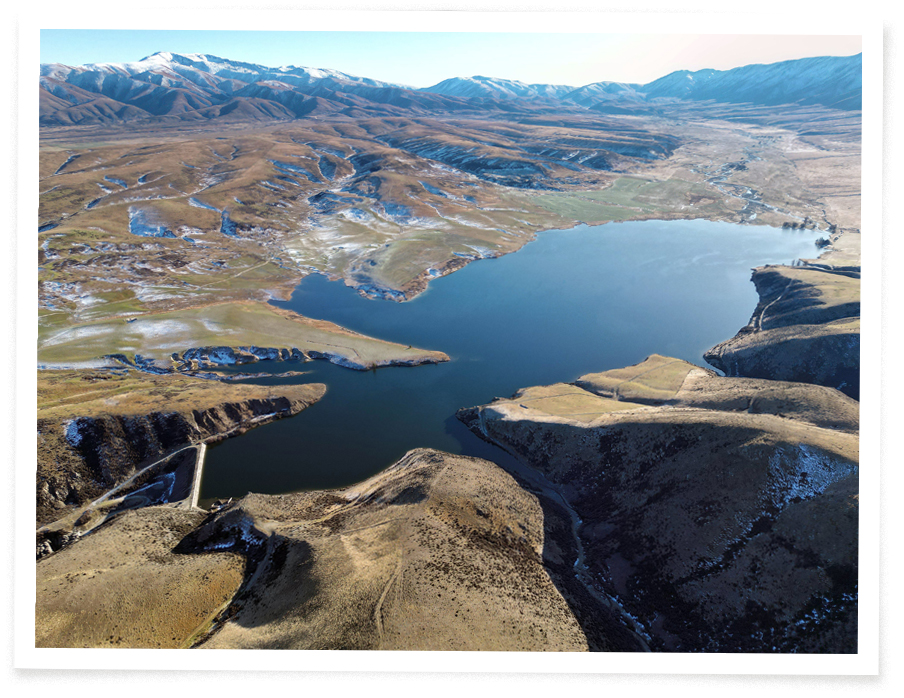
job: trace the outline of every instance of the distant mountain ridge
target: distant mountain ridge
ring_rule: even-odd
[[[398,85],[350,75],[334,70],[291,66],[278,68],[234,61],[204,54],[178,54],[159,52],[133,63],[100,63],[74,67],[57,64],[41,65],[41,125],[63,125],[145,119],[162,120],[200,120],[223,118],[262,120],[299,118],[313,114],[342,113],[352,116],[369,115],[403,115],[412,109],[453,111],[468,107],[465,101],[420,92]]]
[[[639,88],[649,99],[664,97],[739,103],[752,103],[770,106],[795,103],[805,105],[816,104],[844,110],[858,110],[862,108],[862,53],[847,57],[828,57],[806,58],[770,64],[755,64],[724,71],[707,69],[694,72],[677,71]]]
[[[532,110],[552,107],[611,111],[683,100],[711,100],[731,103],[820,105],[845,110],[861,109],[862,56],[808,58],[765,65],[750,65],[728,70],[677,71],[645,85],[602,81],[581,87],[547,84],[527,84],[520,81],[480,76],[452,78],[422,89],[347,74],[337,70],[288,66],[275,68],[207,55],[159,52],[132,63],[94,63],[78,67],[42,63],[40,74],[41,124],[49,126],[147,120],[158,121],[295,119],[313,115],[340,114],[353,117],[376,116],[405,116],[413,113]]]
[[[480,76],[458,77],[445,80],[431,87],[421,89],[421,91],[457,97],[469,98],[514,99],[522,98],[529,99],[537,99],[548,98],[559,99],[575,89],[571,86],[543,84],[527,84],[520,81]]]

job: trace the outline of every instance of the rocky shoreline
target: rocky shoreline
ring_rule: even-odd
[[[278,386],[224,385],[180,376],[111,376],[105,372],[55,372],[39,382],[39,392],[43,383],[75,383],[98,387],[94,401],[76,405],[74,409],[63,404],[38,410],[37,523],[47,524],[86,504],[135,474],[145,464],[187,445],[214,442],[267,422],[296,414],[323,397],[327,388],[322,384]],[[146,409],[139,403],[144,396],[158,391],[171,392],[168,409]]]
[[[860,342],[860,275],[859,252],[856,259],[845,259],[842,265],[832,264],[834,246],[844,244],[842,231],[831,235],[830,245],[819,260],[803,261],[800,266],[767,266],[753,269],[752,279],[759,296],[759,302],[748,324],[733,337],[708,350],[704,356],[706,361],[727,375],[811,383],[836,388],[854,399],[859,398]]]
[[[342,354],[312,350],[303,351],[295,347],[285,348],[246,346],[206,346],[187,349],[181,352],[173,352],[168,359],[153,359],[137,354],[131,359],[123,354],[112,354],[102,357],[122,366],[153,374],[179,373],[201,377],[212,377],[197,372],[219,367],[251,364],[264,361],[291,362],[307,362],[315,360],[326,360],[336,365],[355,370],[364,371],[382,367],[399,366],[412,366],[441,363],[450,360],[444,352],[431,352],[409,359],[393,359],[369,361],[356,361]],[[214,378],[224,380],[219,375]]]

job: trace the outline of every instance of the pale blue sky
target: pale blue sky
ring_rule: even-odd
[[[752,63],[765,63],[811,56],[857,54],[861,49],[860,37],[826,36],[689,35],[474,33],[382,32],[328,32],[156,30],[41,30],[41,61],[78,65],[95,62],[132,62],[158,51],[202,53],[269,66],[294,65],[336,69],[351,74],[424,88],[450,77],[476,75],[579,86],[599,81],[648,82],[678,69],[726,69]]]

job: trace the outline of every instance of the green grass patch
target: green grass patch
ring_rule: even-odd
[[[686,213],[690,215],[713,215],[724,211],[723,197],[719,192],[704,185],[678,179],[659,181],[649,180],[633,177],[620,177],[608,188],[601,190],[537,195],[533,197],[536,204],[558,215],[575,220],[594,223],[644,218],[664,214]]]
[[[550,195],[538,195],[537,204],[562,217],[577,221],[589,222],[621,221],[637,217],[639,213],[647,212],[638,208],[624,208],[596,202],[575,195],[554,194]]]

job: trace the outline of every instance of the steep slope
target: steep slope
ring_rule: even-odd
[[[90,536],[38,562],[38,642],[43,646],[105,646],[113,639],[124,646],[196,646],[204,648],[539,651],[638,650],[644,646],[623,614],[594,599],[576,582],[568,561],[573,545],[571,528],[498,466],[487,461],[418,448],[381,473],[348,489],[274,496],[249,495],[200,521],[153,507],[114,518]],[[245,557],[243,586],[221,604],[221,612],[212,618],[211,609],[234,584],[235,557]],[[179,591],[187,572],[203,573],[203,583],[190,592],[198,607],[183,603]],[[114,563],[106,574],[62,576],[72,570],[81,570],[104,559]],[[79,625],[74,619],[90,614],[92,622]],[[127,583],[138,576],[148,580],[141,586]]]
[[[102,371],[39,371],[38,386],[37,443],[37,523],[47,523],[99,496],[137,472],[141,466],[182,446],[201,441],[214,441],[263,423],[295,414],[319,400],[327,390],[323,384],[289,385],[276,389],[263,386],[228,384],[174,375],[150,375],[133,372],[118,375]]]
[[[858,439],[856,402],[836,391],[820,387],[721,377],[682,361],[654,355],[639,365],[582,377],[576,384],[526,388],[512,397],[458,413],[475,434],[506,449],[545,478],[548,486],[573,508],[583,552],[575,563],[586,581],[618,601],[636,618],[654,650],[745,652],[856,652],[857,636]]]
[[[760,299],[748,324],[734,337],[708,350],[704,357],[707,362],[729,375],[804,382],[833,387],[856,399],[859,395],[860,379],[860,257],[841,259],[831,254],[827,257],[797,267],[769,266],[754,269],[752,277]],[[858,234],[850,233],[843,236],[836,234],[831,236],[837,245],[845,238],[859,238]]]

